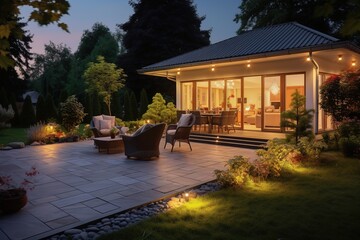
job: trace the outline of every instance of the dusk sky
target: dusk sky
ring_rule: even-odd
[[[115,32],[116,24],[125,23],[133,13],[133,8],[128,4],[128,0],[69,0],[70,6],[69,15],[65,15],[61,20],[68,24],[70,34],[65,32],[53,24],[48,26],[39,27],[37,23],[31,22],[28,25],[28,29],[33,35],[32,52],[37,53],[44,53],[44,44],[48,44],[51,41],[57,44],[63,43],[70,47],[72,52],[76,51],[83,33],[86,29],[91,30],[92,26],[97,22],[101,22],[113,32]],[[206,18],[202,23],[202,30],[212,29],[211,38],[211,44],[235,36],[239,25],[233,21],[235,14],[239,12],[239,7],[241,0],[195,0],[193,1],[197,8],[197,12],[199,16],[206,16]],[[23,16],[28,17],[27,11],[22,10]]]

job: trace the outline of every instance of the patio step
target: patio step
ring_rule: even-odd
[[[246,137],[231,136],[217,135],[208,134],[192,133],[191,133],[190,137],[190,141],[193,142],[197,142],[202,143],[219,145],[237,147],[241,148],[258,149],[263,148],[263,147],[269,139],[250,138]]]

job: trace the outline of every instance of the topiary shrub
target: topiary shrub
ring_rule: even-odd
[[[60,103],[60,110],[62,122],[62,125],[66,131],[70,133],[75,130],[76,126],[80,124],[85,116],[84,109],[83,105],[80,103],[74,95],[68,97],[66,101],[64,103]]]
[[[148,107],[148,109],[144,115],[143,113],[142,119],[146,120],[150,120],[155,123],[163,122],[168,123],[169,123],[173,122],[176,117],[176,109],[173,103],[169,102],[166,106],[166,102],[162,95],[160,93],[156,93],[153,98],[151,103]]]

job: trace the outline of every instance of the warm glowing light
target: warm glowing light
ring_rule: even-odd
[[[248,62],[247,67],[250,68],[251,66],[250,62],[249,64]]]
[[[310,61],[311,59],[311,57],[309,55],[306,59],[306,61]]]
[[[177,75],[180,75],[180,71],[179,72],[178,70]]]
[[[342,55],[338,55],[338,61],[342,61],[343,59]]]
[[[274,82],[273,82],[269,88],[269,90],[273,95],[277,95],[278,94],[280,89],[278,85]]]
[[[145,121],[148,123],[150,123],[150,120]]]
[[[215,71],[215,68],[213,67],[212,66],[211,71]]]
[[[246,109],[244,110],[249,111],[250,110],[250,106],[248,106],[244,108]]]
[[[356,66],[356,62],[357,61],[353,60],[351,65],[354,66]]]

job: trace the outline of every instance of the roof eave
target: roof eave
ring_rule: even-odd
[[[348,41],[341,41],[337,42],[333,42],[328,44],[292,49],[256,54],[242,56],[232,57],[228,58],[214,59],[203,61],[192,62],[180,64],[168,65],[160,67],[148,68],[143,68],[136,71],[140,74],[145,74],[149,72],[163,71],[169,69],[190,67],[200,65],[212,64],[237,61],[258,59],[260,58],[273,57],[277,56],[294,54],[308,52],[313,52],[332,49],[342,48],[346,48],[351,50],[360,54],[360,49],[357,45],[352,42]]]

